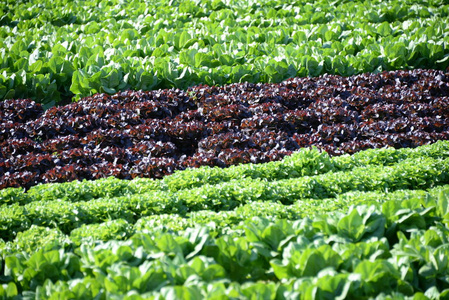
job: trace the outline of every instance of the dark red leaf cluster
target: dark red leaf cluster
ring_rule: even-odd
[[[415,70],[365,74],[349,77],[326,75],[315,78],[293,78],[278,84],[233,84],[222,87],[200,85],[187,90],[127,91],[113,95],[97,94],[72,104],[44,111],[40,105],[28,100],[8,100],[0,103],[0,188],[15,186],[29,187],[42,182],[63,182],[78,179],[94,179],[110,176],[127,179],[141,176],[159,178],[171,173],[175,170],[206,165],[223,167],[243,163],[261,163],[280,159],[303,147],[315,146],[334,155],[387,146],[400,147],[414,147],[449,138],[449,73],[435,70]]]

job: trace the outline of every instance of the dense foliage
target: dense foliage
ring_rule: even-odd
[[[315,146],[333,155],[356,152],[364,149],[390,146],[398,148],[416,146],[449,139],[449,73],[433,70],[413,70],[366,74],[349,77],[330,75],[313,78],[295,78],[276,84],[234,84],[221,87],[197,86],[184,91],[171,89],[146,92],[123,92],[112,95],[98,94],[69,105],[43,110],[41,106],[29,100],[7,100],[0,103],[0,188],[15,186],[29,187],[42,182],[64,182],[79,179],[95,179],[113,176],[123,179],[139,177],[159,178],[180,169],[205,165],[223,167],[243,163],[259,163],[277,160],[302,148]]]
[[[184,88],[197,84],[220,85],[239,82],[279,82],[290,77],[316,76],[326,73],[348,76],[365,72],[421,68],[445,69],[449,64],[449,28],[446,21],[449,15],[449,6],[445,0],[334,1],[255,1],[180,1],[174,0],[143,1],[99,0],[77,1],[68,0],[58,1],[45,0],[35,1],[16,0],[0,2],[0,100],[14,98],[31,98],[47,108],[63,100],[105,92],[111,94],[128,89]]]

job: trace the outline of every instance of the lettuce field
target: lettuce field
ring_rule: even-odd
[[[449,4],[446,0],[334,1],[185,1],[89,0],[83,1],[0,0],[0,299],[395,299],[449,299]]]

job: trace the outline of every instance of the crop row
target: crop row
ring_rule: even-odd
[[[390,166],[409,160],[424,158],[445,159],[449,158],[449,141],[439,141],[435,143],[415,148],[404,148],[398,149],[392,148],[372,149],[361,151],[352,155],[346,155],[330,157],[327,152],[321,152],[316,149],[303,149],[278,161],[262,164],[244,164],[223,169],[207,167],[178,171],[161,179],[156,180],[145,178],[136,178],[130,181],[122,180],[112,177],[91,181],[74,181],[63,183],[51,183],[34,186],[27,190],[20,188],[9,188],[0,190],[0,206],[15,204],[22,205],[36,201],[48,201],[61,200],[74,202],[91,200],[101,198],[110,198],[142,194],[158,191],[175,192],[210,185],[220,184],[241,179],[256,179],[270,182],[285,179],[290,179],[325,174],[331,172],[350,172],[356,167]]]
[[[262,217],[272,221],[283,219],[292,221],[320,214],[334,212],[344,212],[352,206],[362,205],[381,204],[385,202],[412,199],[423,199],[429,193],[435,196],[449,188],[448,183],[425,190],[415,189],[408,189],[404,190],[367,192],[361,191],[352,191],[336,195],[335,197],[318,199],[314,198],[302,199],[292,204],[284,204],[277,202],[259,200],[240,205],[232,210],[222,211],[202,210],[190,212],[184,215],[176,214],[157,214],[142,217],[135,222],[121,218],[107,220],[97,223],[83,224],[67,233],[63,233],[58,227],[33,225],[29,228],[18,233],[12,241],[0,243],[0,247],[6,253],[17,251],[24,251],[28,253],[32,253],[56,240],[61,243],[72,243],[76,245],[80,245],[90,240],[99,240],[103,241],[116,240],[127,240],[137,232],[161,230],[168,232],[177,232],[200,226],[207,227],[212,236],[221,236],[227,233],[230,229],[234,231],[243,230],[242,222],[258,217]]]
[[[126,241],[85,241],[81,246],[62,239],[48,240],[39,250],[29,253],[3,249],[0,296],[5,297],[23,296],[32,298],[111,299],[146,299],[232,297],[258,297],[283,299],[348,298],[393,297],[397,299],[414,296],[423,299],[445,299],[449,294],[449,283],[447,279],[449,234],[447,227],[449,220],[448,189],[421,197],[403,198],[369,206],[364,205],[351,208],[347,211],[313,215],[308,218],[293,221],[256,218],[242,222],[239,229],[228,228],[223,235],[216,236],[205,227],[190,228],[185,230],[168,232],[162,228],[138,231]]]
[[[163,190],[154,190],[143,193],[126,194],[118,196],[84,200],[79,196],[73,198],[82,201],[74,202],[70,198],[51,200],[36,200],[23,205],[15,204],[0,206],[0,238],[8,241],[13,239],[18,233],[27,229],[33,225],[53,227],[58,228],[66,234],[83,224],[89,224],[103,222],[107,220],[121,218],[133,223],[145,216],[157,214],[175,214],[184,215],[190,212],[205,210],[217,211],[232,210],[241,205],[254,201],[267,201],[291,204],[304,199],[321,199],[334,197],[340,194],[352,191],[391,191],[403,189],[425,189],[449,183],[449,158],[418,157],[405,159],[389,166],[380,166],[372,165],[357,167],[344,171],[327,173],[313,176],[305,176],[297,178],[268,181],[262,179],[242,178],[216,184],[205,184],[199,187],[188,189],[182,189],[175,192]],[[5,198],[14,199],[15,193],[4,193]]]
[[[315,146],[334,155],[357,152],[364,149],[391,146],[398,148],[416,146],[449,139],[449,75],[441,71],[431,70],[413,70],[360,75],[347,78],[327,75],[315,78],[295,78],[276,84],[235,84],[222,87],[196,86],[185,91],[175,90],[162,90],[147,92],[124,92],[113,95],[99,94],[63,107],[54,107],[44,112],[40,105],[28,100],[11,100],[0,102],[0,175],[0,188],[15,186],[29,187],[42,182],[63,182],[78,179],[95,179],[112,176],[128,180],[139,176],[159,178],[180,169],[205,165],[222,167],[244,163],[259,163],[278,160],[301,148]]]
[[[443,1],[373,1],[368,4],[363,1],[341,3],[337,6],[321,0],[312,4],[301,1],[262,1],[256,4],[243,4],[231,1],[155,1],[148,3],[133,1],[85,1],[80,5],[65,1],[57,3],[42,0],[38,3],[33,2],[5,3],[0,4],[2,15],[0,22],[0,47],[4,53],[0,56],[0,100],[15,98],[31,98],[48,108],[59,102],[103,92],[112,94],[127,89],[185,88],[197,84],[220,85],[239,82],[278,82],[294,76],[316,76],[327,73],[347,76],[367,72],[402,69],[426,68],[445,69],[449,63],[448,55],[449,29],[446,20],[449,14],[449,6]]]

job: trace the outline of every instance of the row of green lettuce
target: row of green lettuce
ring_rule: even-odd
[[[28,229],[33,225],[56,228],[67,234],[83,225],[100,223],[108,220],[123,219],[133,224],[143,217],[154,215],[169,214],[184,216],[190,213],[207,210],[214,212],[229,211],[255,201],[270,202],[297,206],[292,212],[293,217],[306,215],[308,206],[302,206],[302,200],[334,198],[341,194],[360,191],[369,192],[383,192],[412,189],[425,189],[449,183],[449,142],[443,141],[414,149],[387,149],[369,150],[360,154],[332,158],[314,149],[304,150],[277,163],[238,166],[227,169],[209,168],[195,169],[178,172],[161,180],[142,179],[131,181],[124,181],[111,178],[102,180],[40,185],[32,188],[27,192],[19,188],[10,188],[0,191],[0,238],[10,242],[19,233]],[[287,210],[281,210],[287,215],[291,212]],[[234,174],[240,174],[240,177],[233,178]]]
[[[31,2],[19,1],[0,3],[0,100],[11,98],[32,98],[48,107],[74,96],[78,98],[99,92],[114,93],[120,90],[131,89],[184,88],[201,83],[215,85],[246,81],[253,82],[277,82],[294,76],[316,76],[326,73],[345,75],[408,68],[424,68],[445,69],[449,64],[449,28],[448,24],[449,6],[443,1],[342,1],[337,4],[324,0],[316,1],[312,4],[302,1],[260,1],[254,2],[228,1],[151,1],[91,0],[81,2],[40,0]]]
[[[329,213],[318,213],[296,220],[256,217],[242,221],[237,227],[232,224],[224,226],[221,235],[215,235],[213,225],[198,226],[173,231],[163,225],[155,226],[149,222],[124,241],[115,239],[105,242],[95,239],[98,228],[90,230],[91,237],[78,242],[64,237],[62,233],[50,229],[40,236],[48,239],[41,247],[28,252],[6,247],[1,250],[0,296],[4,299],[298,299],[448,299],[449,292],[449,188],[433,189],[430,193],[408,191],[401,197],[397,194],[369,205],[353,206],[346,210]],[[24,249],[34,242],[32,232],[43,232],[40,228],[34,227],[24,235],[20,235],[15,244],[22,243]],[[101,229],[113,231],[113,226],[106,225]]]
[[[61,184],[49,184],[36,186],[27,191],[17,188],[10,188],[0,191],[0,237],[5,241],[11,241],[20,233],[34,225],[58,229],[66,235],[83,225],[102,223],[109,220],[122,219],[132,224],[144,217],[163,214],[185,216],[194,212],[205,211],[217,212],[230,211],[246,205],[251,209],[252,202],[271,203],[286,205],[293,205],[291,209],[279,208],[286,218],[289,214],[293,218],[306,215],[312,210],[321,208],[318,204],[321,199],[334,198],[342,194],[361,191],[366,192],[387,192],[412,189],[426,189],[449,184],[449,141],[443,141],[413,149],[386,149],[368,150],[355,155],[330,158],[326,153],[321,153],[315,149],[305,149],[279,162],[255,165],[242,165],[225,169],[213,168],[191,169],[179,172],[160,180],[143,179],[128,181],[111,178],[95,181],[72,182]],[[302,205],[312,198],[312,204]],[[269,204],[266,209],[274,209]]]
[[[343,212],[352,206],[378,204],[390,201],[396,201],[419,198],[423,200],[429,193],[434,196],[449,189],[449,185],[447,184],[424,190],[418,189],[400,190],[389,192],[349,192],[340,194],[333,198],[317,199],[304,199],[293,204],[283,204],[278,202],[264,201],[252,201],[228,211],[221,211],[203,210],[190,212],[184,215],[163,213],[146,216],[139,219],[135,222],[121,218],[115,219],[110,219],[97,223],[83,224],[66,234],[56,227],[40,225],[32,225],[29,229],[19,232],[15,238],[9,242],[3,242],[2,247],[4,252],[24,251],[31,254],[50,243],[57,242],[63,244],[73,244],[79,246],[89,240],[107,241],[112,240],[127,240],[138,232],[145,231],[160,230],[164,232],[176,232],[200,226],[207,227],[211,236],[218,237],[228,233],[230,229],[234,231],[243,229],[242,225],[244,221],[257,217],[261,217],[271,221],[279,219],[295,220],[322,213]]]

